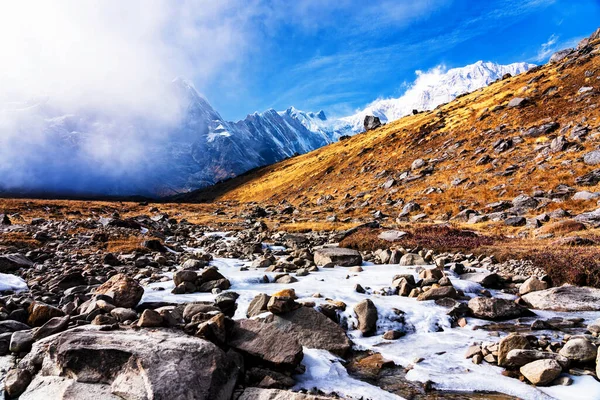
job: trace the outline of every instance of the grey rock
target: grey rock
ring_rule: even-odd
[[[235,321],[227,344],[238,351],[282,368],[293,369],[299,365],[303,357],[302,347],[294,336],[280,330],[273,324],[248,319]]]
[[[404,255],[403,255],[399,261],[399,265],[404,266],[409,266],[428,265],[428,264],[420,255],[412,253],[408,253]]]
[[[68,315],[63,317],[55,317],[51,319],[43,325],[37,330],[33,336],[34,340],[39,340],[46,337],[62,331],[66,330],[69,324],[70,318]]]
[[[559,352],[559,354],[567,358],[572,361],[577,362],[585,363],[591,361],[596,360],[597,356],[597,349],[591,342],[584,338],[572,338],[567,342]]]
[[[370,336],[374,334],[376,330],[376,326],[378,318],[378,314],[377,309],[373,302],[369,299],[365,299],[358,303],[354,308],[359,324],[358,329],[362,332],[363,336]]]
[[[542,310],[563,311],[569,312],[576,311],[596,311],[600,310],[600,289],[567,285],[556,287],[544,290],[532,292],[522,296],[523,301],[530,307]]]
[[[524,295],[535,291],[546,290],[548,287],[548,283],[543,281],[536,277],[532,276],[525,281],[519,288],[519,294]]]
[[[380,233],[377,238],[390,242],[394,242],[399,240],[407,236],[408,234],[407,232],[395,230],[388,230],[390,231],[385,231]]]
[[[476,297],[468,301],[468,307],[472,315],[478,318],[492,320],[499,320],[512,319],[531,314],[528,310],[520,306],[511,300],[498,298]]]
[[[322,266],[331,263],[341,266],[356,266],[362,264],[362,257],[358,251],[350,249],[337,247],[332,247],[330,248],[325,248],[317,249],[314,253],[314,261],[316,265]]]
[[[351,342],[341,327],[323,314],[310,307],[302,307],[284,314],[280,314],[275,316],[272,323],[280,330],[289,334],[296,338],[301,345],[310,348],[323,349],[339,356],[344,357],[351,346]]]
[[[33,266],[33,262],[26,257],[18,253],[0,255],[0,273],[4,273],[16,271],[20,269],[25,269]]]
[[[364,127],[365,131],[367,131],[378,128],[378,127],[382,126],[382,124],[379,118],[371,115],[366,115],[364,121]]]
[[[28,325],[18,321],[10,320],[6,320],[4,321],[0,321],[0,334],[5,333],[11,333],[16,331],[27,330],[31,329],[32,328]]]
[[[253,317],[260,314],[268,311],[267,306],[271,297],[266,294],[262,293],[253,298],[253,300],[249,303],[246,315],[248,318]]]
[[[506,355],[503,365],[507,367],[520,367],[537,360],[548,359],[556,360],[565,369],[569,364],[569,359],[559,354],[530,349],[514,349],[509,351]]]
[[[277,389],[268,389],[249,387],[245,389],[237,400],[330,400],[333,398],[317,395],[313,395],[288,391]]]
[[[7,374],[4,380],[4,389],[9,397],[10,398],[16,398],[20,396],[27,388],[30,383],[32,378],[31,374],[28,370],[16,369],[11,369]]]
[[[525,98],[516,97],[516,98],[511,99],[507,105],[509,108],[513,108],[522,107],[529,103],[529,99]]]
[[[531,383],[538,386],[544,386],[549,384],[557,378],[562,371],[562,368],[558,362],[554,360],[545,359],[543,360],[538,360],[525,365],[520,368],[521,374]]]
[[[226,400],[231,398],[238,373],[238,367],[222,350],[210,342],[171,330],[134,330],[102,331],[92,325],[69,330],[36,342],[30,354],[20,362],[19,368],[33,371],[36,365],[43,365],[38,377],[57,377],[60,371],[69,370],[69,378],[90,384],[98,390],[109,385],[111,394],[127,398],[211,399]],[[61,393],[55,387],[53,392],[46,386],[33,387],[33,382],[23,396],[28,399],[40,398],[43,393]],[[71,398],[89,398],[76,391]],[[50,386],[59,384],[62,380],[57,380]]]
[[[559,62],[566,58],[566,57],[570,55],[575,51],[572,49],[565,49],[559,51],[555,53],[550,57],[549,62],[554,63]]]
[[[17,331],[12,334],[10,342],[9,349],[12,353],[18,354],[24,352],[28,352],[31,348],[34,341],[34,330],[23,330],[21,331]]]
[[[585,154],[583,158],[585,164],[590,165],[596,165],[600,164],[600,150],[595,150]]]
[[[482,272],[476,273],[468,273],[460,275],[460,279],[466,280],[477,283],[487,288],[496,286],[499,282],[499,278],[498,274],[494,273]]]
[[[529,342],[526,337],[519,334],[511,334],[500,340],[498,347],[498,366],[507,366],[507,356],[510,351],[517,349],[528,349],[530,346]]]
[[[458,297],[458,293],[453,286],[444,286],[437,288],[433,288],[422,293],[417,296],[417,301],[421,301],[436,300],[444,298],[451,298],[453,299]]]

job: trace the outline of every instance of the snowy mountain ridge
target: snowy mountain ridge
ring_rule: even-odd
[[[21,105],[7,105],[0,110],[0,126],[11,126],[4,138],[5,149],[10,147],[7,137],[15,137],[22,154],[0,165],[0,191],[26,190],[40,192],[61,192],[120,195],[140,194],[154,196],[168,195],[194,190],[243,173],[254,168],[275,163],[291,156],[308,152],[338,140],[342,136],[362,132],[364,115],[376,115],[384,122],[393,121],[411,113],[413,109],[430,110],[463,94],[480,88],[508,73],[514,75],[528,70],[532,65],[524,63],[505,65],[479,62],[468,66],[445,71],[440,68],[428,73],[419,73],[413,85],[399,98],[378,100],[351,116],[328,119],[324,111],[305,112],[292,107],[279,112],[273,109],[251,114],[237,122],[226,121],[194,87],[191,83],[180,77],[172,81],[170,89],[179,102],[180,111],[177,120],[162,124],[141,118],[124,118],[95,111],[74,113],[57,111],[48,98]],[[19,131],[36,131],[37,139],[25,146],[18,142]]]

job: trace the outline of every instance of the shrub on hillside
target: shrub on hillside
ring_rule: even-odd
[[[545,269],[554,286],[556,286],[566,283],[582,286],[589,286],[600,288],[600,261],[598,249],[564,248],[536,250],[523,257],[532,261],[534,265]]]
[[[471,231],[454,228],[448,225],[427,225],[407,230],[408,235],[399,241],[393,243],[377,238],[381,230],[371,229],[361,229],[344,239],[339,246],[351,248],[363,251],[372,251],[382,248],[388,248],[394,245],[410,249],[420,247],[427,249],[431,249],[437,252],[444,252],[471,251],[484,246],[489,246],[495,243],[499,238],[481,235]]]

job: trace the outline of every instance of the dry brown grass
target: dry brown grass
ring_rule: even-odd
[[[30,234],[23,232],[3,232],[0,236],[0,246],[4,246],[9,247],[9,246],[16,247],[22,249],[31,249],[36,248],[41,246],[40,242],[32,238]]]
[[[106,244],[106,251],[113,253],[121,253],[144,252],[148,252],[148,249],[142,247],[142,241],[145,239],[140,237],[134,236],[124,237],[110,238]]]
[[[531,194],[537,189],[550,191],[560,184],[571,185],[580,190],[598,190],[594,188],[576,187],[575,178],[593,169],[577,160],[586,152],[600,145],[600,135],[592,135],[598,128],[599,109],[593,106],[597,97],[579,102],[573,100],[579,88],[591,84],[584,71],[600,71],[600,56],[596,55],[587,62],[573,65],[564,70],[558,70],[555,65],[547,65],[536,71],[511,78],[457,99],[433,111],[403,118],[383,127],[255,171],[212,188],[197,195],[201,198],[243,203],[252,201],[274,205],[285,199],[295,205],[308,204],[314,211],[316,200],[323,195],[333,195],[337,198],[329,205],[334,209],[348,201],[342,199],[344,194],[368,193],[352,205],[369,198],[370,206],[358,209],[349,215],[366,217],[375,209],[393,216],[400,210],[385,205],[386,198],[418,201],[431,217],[444,213],[456,214],[462,207],[480,207],[499,200],[509,200],[522,193]],[[551,141],[560,131],[536,139],[526,139],[505,153],[496,154],[491,145],[498,139],[519,136],[521,131],[544,122],[546,118],[558,122],[562,128],[575,125],[585,119],[592,130],[583,148],[541,156],[536,146]],[[408,170],[415,158],[437,159],[434,173],[420,180],[397,185],[390,191],[380,187],[389,177]],[[595,201],[567,201],[547,205],[543,212],[561,208],[577,213],[596,207]],[[504,109],[494,112],[488,111],[498,105],[504,105],[515,96],[527,96],[533,101],[530,106],[518,109]],[[485,153],[496,159],[497,167],[493,168],[490,164],[477,166],[476,161]],[[457,177],[464,177],[474,183],[473,187],[451,186],[450,182]],[[510,176],[498,175],[512,164],[520,165],[518,169]],[[559,93],[552,97],[541,96],[551,86],[559,86]],[[487,224],[504,232],[519,232],[500,224]],[[430,187],[441,187],[444,193],[423,194]],[[486,148],[482,154],[474,154],[477,148]],[[504,184],[504,189],[495,191],[491,188]],[[533,77],[542,76],[537,82],[528,83]],[[375,176],[383,171],[389,172],[380,177]],[[487,118],[479,119],[485,113]]]
[[[292,232],[297,233],[315,231],[340,231],[349,229],[357,225],[353,223],[336,223],[328,222],[308,221],[306,222],[285,223],[276,226],[275,228],[278,230],[282,230],[288,232]]]

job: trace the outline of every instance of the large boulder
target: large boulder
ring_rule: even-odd
[[[351,342],[341,327],[323,314],[310,307],[302,307],[293,311],[275,316],[273,322],[278,329],[295,337],[301,345],[310,348],[322,349],[327,350],[334,354],[344,357],[351,346]]]
[[[569,359],[559,354],[530,349],[514,349],[509,351],[504,360],[503,366],[510,367],[520,367],[537,360],[548,359],[556,360],[565,369],[569,364]]]
[[[461,279],[466,280],[477,283],[487,288],[496,286],[499,282],[499,278],[498,274],[489,272],[477,272],[473,273],[465,273],[460,276]]]
[[[247,318],[253,317],[268,311],[268,303],[271,298],[268,294],[261,293],[254,297],[252,301],[249,303],[248,308],[246,314]]]
[[[245,389],[237,400],[331,400],[331,397],[319,396],[276,389],[266,389],[253,387],[249,387]]]
[[[545,282],[534,276],[529,277],[519,288],[519,294],[524,295],[533,292],[543,290],[547,290],[548,286],[547,282]]]
[[[104,294],[113,298],[113,303],[116,307],[133,308],[137,305],[143,296],[144,290],[142,286],[135,280],[123,274],[116,274],[107,281],[96,289],[95,294]]]
[[[450,298],[454,299],[458,297],[458,293],[453,286],[443,286],[438,288],[433,288],[422,293],[418,295],[417,300],[419,301],[436,300],[444,298]]]
[[[378,128],[379,127],[383,125],[378,117],[370,115],[366,115],[364,121],[364,127],[365,131],[367,131]]]
[[[210,342],[172,330],[134,330],[102,331],[92,325],[72,329],[49,337],[35,343],[31,351],[19,364],[19,369],[26,370],[33,374],[40,371],[21,399],[54,398],[86,398],[91,393],[108,393],[116,398],[145,399],[231,399],[239,368],[222,350]],[[68,387],[70,397],[64,394]]]
[[[401,266],[413,266],[428,265],[428,264],[420,255],[411,253],[407,253],[402,256],[399,262],[400,267]]]
[[[531,383],[538,386],[544,386],[549,384],[557,378],[562,371],[562,368],[557,361],[548,359],[538,360],[525,365],[520,368],[521,374]]]
[[[393,242],[398,241],[406,237],[408,234],[407,232],[396,230],[387,230],[389,231],[384,231],[379,234],[378,238],[389,242]]]
[[[33,266],[33,262],[26,257],[18,253],[2,255],[0,257],[0,273],[12,272],[20,269],[24,269]]]
[[[358,266],[362,264],[362,257],[358,251],[350,249],[337,247],[333,247],[329,248],[324,248],[316,250],[314,254],[314,263],[321,266],[328,264],[333,264],[341,266]]]
[[[489,320],[503,320],[516,318],[527,315],[531,315],[531,312],[525,308],[520,306],[511,300],[499,298],[475,297],[468,301],[468,307],[470,312],[474,317]]]
[[[597,349],[591,342],[584,338],[572,338],[567,342],[559,352],[559,354],[567,358],[572,361],[585,363],[591,361],[596,360],[597,354]]]
[[[500,340],[498,348],[498,366],[505,366],[508,353],[512,350],[519,349],[528,349],[530,346],[529,342],[526,337],[519,334],[514,333],[507,336]]]
[[[529,307],[542,310],[546,310],[570,312],[575,311],[600,311],[600,289],[567,285],[556,287],[544,290],[531,292],[521,297]]]
[[[358,321],[358,328],[364,336],[369,336],[375,333],[376,329],[376,325],[378,318],[378,314],[377,309],[373,302],[369,299],[365,299],[358,303],[354,308]]]
[[[585,164],[590,165],[595,165],[600,164],[600,150],[595,150],[584,154],[583,160]]]
[[[233,327],[227,344],[237,350],[249,356],[260,360],[274,366],[292,370],[299,365],[303,358],[303,354],[302,347],[294,335],[284,332],[277,328],[276,325],[255,320],[236,320]]]
[[[29,315],[28,320],[28,325],[33,327],[37,327],[41,326],[45,324],[52,319],[56,317],[61,317],[65,315],[63,311],[56,307],[48,305],[44,303],[38,302],[33,302],[29,307],[28,311]]]

